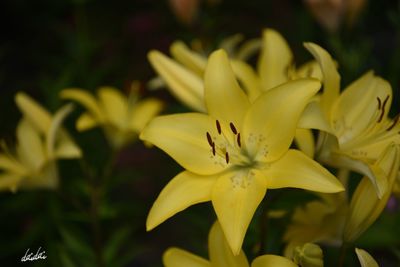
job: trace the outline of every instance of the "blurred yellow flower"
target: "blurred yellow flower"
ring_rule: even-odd
[[[246,256],[241,249],[239,254],[235,256],[232,252],[226,240],[220,225],[217,221],[212,227],[209,234],[208,243],[208,249],[210,260],[207,260],[184,250],[177,248],[170,248],[163,254],[163,263],[165,267],[244,267],[250,267]],[[288,259],[280,256],[272,255],[264,255],[257,258],[252,262],[251,267],[297,267],[297,265]]]
[[[306,109],[299,124],[307,128],[316,128],[331,134],[321,135],[318,159],[323,162],[339,168],[348,168],[368,176],[373,184],[379,197],[383,195],[387,189],[387,179],[381,169],[373,166],[376,160],[387,146],[393,142],[400,144],[400,137],[398,133],[400,128],[399,115],[393,119],[388,118],[388,113],[390,109],[392,98],[392,90],[390,84],[381,78],[376,76],[370,71],[348,86],[344,91],[340,94],[340,78],[335,65],[330,55],[324,49],[313,43],[305,43],[306,47],[314,56],[322,67],[324,89],[319,99],[311,103]]]
[[[358,258],[360,262],[361,266],[362,267],[379,267],[379,265],[377,263],[369,253],[362,249],[360,249],[356,248],[355,250]]]
[[[205,103],[209,114],[191,113],[163,116],[153,119],[142,132],[140,138],[157,146],[174,158],[174,159],[187,170],[179,174],[165,187],[152,207],[147,220],[147,229],[150,230],[178,212],[194,204],[211,200],[228,242],[235,255],[239,253],[248,226],[257,207],[264,197],[268,188],[294,187],[323,192],[338,192],[344,190],[339,181],[324,168],[298,150],[289,149],[293,139],[299,117],[309,100],[320,88],[320,81],[313,79],[300,79],[286,83],[266,92],[251,104],[237,82],[226,53],[221,49],[211,54],[205,73]]]
[[[308,242],[322,243],[332,245],[340,245],[342,241],[343,226],[346,219],[348,209],[348,205],[345,192],[341,193],[335,194],[317,194],[322,199],[312,201],[303,206],[296,208],[293,215],[290,223],[286,231],[283,239],[287,242],[284,253],[285,257],[292,257],[294,252],[295,247]]]
[[[19,188],[24,189],[44,188],[55,189],[58,185],[58,176],[56,160],[62,158],[77,158],[81,156],[81,151],[73,142],[67,133],[61,127],[62,122],[65,118],[72,110],[72,105],[67,105],[59,109],[53,116],[25,93],[19,93],[15,96],[17,105],[24,115],[17,127],[17,143],[15,150],[11,150],[3,143],[3,151],[0,155],[0,169],[2,172],[0,175],[0,190],[4,190],[8,189],[14,192]]]
[[[373,167],[378,167],[384,172],[384,176],[388,178],[386,182],[388,187],[380,199],[375,193],[375,189],[367,177],[363,178],[357,187],[352,197],[350,204],[348,216],[344,227],[343,238],[344,242],[353,242],[374,223],[382,212],[386,205],[392,192],[393,187],[395,182],[400,164],[400,145],[390,144],[374,164]]]
[[[92,128],[98,126],[102,127],[107,138],[112,146],[117,149],[127,144],[136,140],[140,132],[147,123],[161,111],[162,107],[162,102],[154,98],[139,100],[138,89],[139,85],[134,82],[129,99],[117,89],[112,87],[102,87],[98,89],[98,99],[85,90],[73,88],[63,90],[60,95],[64,99],[74,100],[84,106],[87,111],[80,116],[76,123],[76,128],[80,131],[84,131]]]
[[[400,149],[399,145],[391,144],[386,149],[374,164],[374,168],[380,168],[384,172],[387,179],[388,189],[383,196],[379,199],[375,192],[374,188],[368,177],[363,177],[361,181],[358,185],[349,202],[345,193],[331,194],[318,194],[321,200],[317,200],[307,203],[304,207],[300,207],[296,209],[290,223],[284,236],[284,240],[288,242],[284,253],[288,258],[292,255],[294,247],[306,242],[319,242],[334,245],[340,245],[343,241],[347,243],[353,242],[373,224],[382,212],[386,205],[392,190],[400,163]],[[342,179],[343,184],[347,184],[347,178]]]

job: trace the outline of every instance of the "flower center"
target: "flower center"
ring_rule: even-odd
[[[210,132],[206,132],[206,138],[210,148],[211,157],[214,161],[214,163],[223,166],[231,165],[240,166],[249,166],[253,164],[253,160],[247,155],[246,151],[243,147],[241,134],[236,127],[232,122],[229,123],[229,127],[222,127],[221,123],[217,119],[215,125],[217,130],[217,134],[213,136]]]

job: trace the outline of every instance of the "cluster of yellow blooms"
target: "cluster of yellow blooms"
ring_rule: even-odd
[[[147,230],[152,229],[170,217],[194,204],[211,201],[218,220],[210,232],[209,241],[210,262],[178,249],[169,249],[164,256],[164,264],[168,267],[191,266],[250,266],[241,249],[247,229],[256,209],[265,196],[267,189],[290,187],[315,191],[318,199],[296,210],[284,237],[287,244],[284,257],[267,255],[255,259],[251,266],[323,266],[322,257],[318,247],[306,242],[353,243],[380,215],[399,179],[400,151],[400,130],[399,115],[392,120],[388,115],[392,99],[392,90],[389,83],[370,71],[340,91],[340,76],[337,70],[337,65],[326,50],[313,43],[304,43],[305,47],[315,59],[297,68],[293,63],[293,55],[285,39],[274,30],[265,29],[261,40],[253,40],[241,47],[239,53],[235,53],[235,39],[224,46],[231,48],[217,50],[208,57],[191,49],[179,41],[170,46],[173,59],[157,51],[150,51],[149,60],[173,94],[196,113],[191,113],[161,116],[152,120],[141,133],[140,138],[155,145],[173,157],[185,170],[172,179],[162,191],[152,207],[147,220]],[[346,191],[349,171],[358,172],[364,176],[349,200]],[[362,266],[378,266],[369,254],[362,250],[355,249]],[[258,46],[261,50],[255,70],[245,60]],[[338,179],[325,169],[322,164],[338,169]],[[319,130],[316,141],[311,129]],[[299,150],[290,148],[294,141]]]
[[[295,66],[292,52],[283,37],[274,30],[265,29],[261,39],[248,42],[237,52],[235,46],[236,38],[224,43],[223,47],[207,56],[193,50],[181,42],[176,42],[170,47],[173,59],[157,51],[150,51],[149,58],[161,80],[179,100],[194,111],[190,113],[157,116],[163,107],[161,101],[154,99],[139,101],[136,88],[128,98],[115,88],[103,87],[98,90],[98,98],[81,89],[66,89],[61,92],[61,98],[78,102],[87,109],[76,122],[77,130],[83,131],[100,125],[113,148],[117,149],[139,138],[165,151],[185,169],[171,180],[159,195],[149,213],[146,224],[147,230],[151,230],[172,216],[194,204],[211,201],[217,217],[209,235],[209,261],[177,248],[171,248],[164,254],[163,261],[166,267],[195,266],[250,266],[242,248],[243,241],[255,211],[265,197],[267,190],[290,187],[314,191],[318,199],[296,209],[284,237],[287,244],[283,256],[263,255],[252,261],[251,266],[258,267],[281,266],[323,266],[322,250],[311,242],[338,243],[352,243],[379,217],[400,178],[400,129],[399,116],[392,119],[388,116],[392,99],[392,89],[388,82],[369,71],[341,91],[337,65],[325,49],[313,43],[303,44],[315,59],[299,67]],[[52,115],[23,92],[16,95],[16,102],[24,115],[17,129],[17,147],[11,151],[3,144],[4,152],[0,154],[0,189],[55,188],[58,182],[56,159],[62,158],[77,158],[82,156],[79,148],[61,126],[63,120],[72,110],[72,104],[68,104]],[[364,176],[349,200],[347,190],[349,171],[358,172]],[[363,267],[379,266],[368,253],[360,249],[355,250]],[[260,52],[256,70],[245,60],[259,48]],[[338,169],[336,178],[322,164]],[[294,142],[299,149],[291,148]],[[315,136],[311,129],[319,131]]]

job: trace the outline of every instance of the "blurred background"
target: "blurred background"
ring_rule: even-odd
[[[11,144],[15,141],[15,128],[21,115],[15,105],[14,96],[17,91],[25,91],[53,112],[63,104],[57,95],[65,87],[80,87],[94,92],[98,86],[108,85],[116,87],[127,93],[134,79],[142,82],[141,95],[158,97],[167,103],[164,113],[188,111],[165,90],[150,91],[144,85],[156,75],[147,60],[147,52],[154,48],[169,54],[169,45],[178,38],[190,46],[195,38],[205,51],[212,51],[225,38],[237,33],[243,34],[246,39],[259,38],[264,27],[277,29],[289,41],[298,65],[312,58],[302,46],[303,41],[312,41],[326,48],[339,64],[343,87],[368,70],[373,68],[377,74],[390,81],[395,94],[392,115],[399,112],[400,50],[400,2],[392,0],[380,1],[355,0],[253,1],[225,0],[120,0],[116,1],[94,0],[2,0],[0,4],[1,23],[0,30],[0,138]],[[207,235],[215,216],[210,203],[197,205],[175,216],[149,233],[145,233],[145,220],[151,205],[167,182],[181,170],[180,166],[158,149],[150,149],[138,142],[113,155],[100,129],[79,133],[75,131],[74,122],[83,109],[78,106],[66,122],[66,127],[84,152],[89,167],[95,175],[98,167],[113,161],[112,174],[109,185],[101,200],[99,212],[101,220],[101,240],[106,266],[161,266],[161,253],[170,246],[177,246],[207,258]],[[87,210],[90,198],[78,161],[60,161],[61,185],[57,192],[42,190],[0,194],[0,266],[96,266],[92,237]],[[398,203],[394,200],[390,209],[360,240],[360,246],[372,252],[378,261],[394,266],[400,262],[400,220]],[[283,245],[279,242],[289,217],[269,221],[269,240],[264,246],[267,253],[280,253]],[[250,260],[258,254],[259,216],[255,216],[246,239],[244,248]],[[287,189],[277,205],[291,210],[300,202],[304,202],[311,198],[306,192]],[[40,247],[46,251],[47,259],[28,263],[19,262],[28,247],[35,251]],[[336,248],[326,252],[326,266],[331,266],[328,259],[334,259],[338,252]],[[347,266],[358,266],[353,255],[349,255]],[[279,189],[267,194],[267,198],[280,194]]]

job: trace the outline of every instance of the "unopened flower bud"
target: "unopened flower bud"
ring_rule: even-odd
[[[296,247],[294,251],[294,262],[302,267],[323,267],[323,252],[321,248],[317,245],[310,243],[306,243],[306,244]]]

